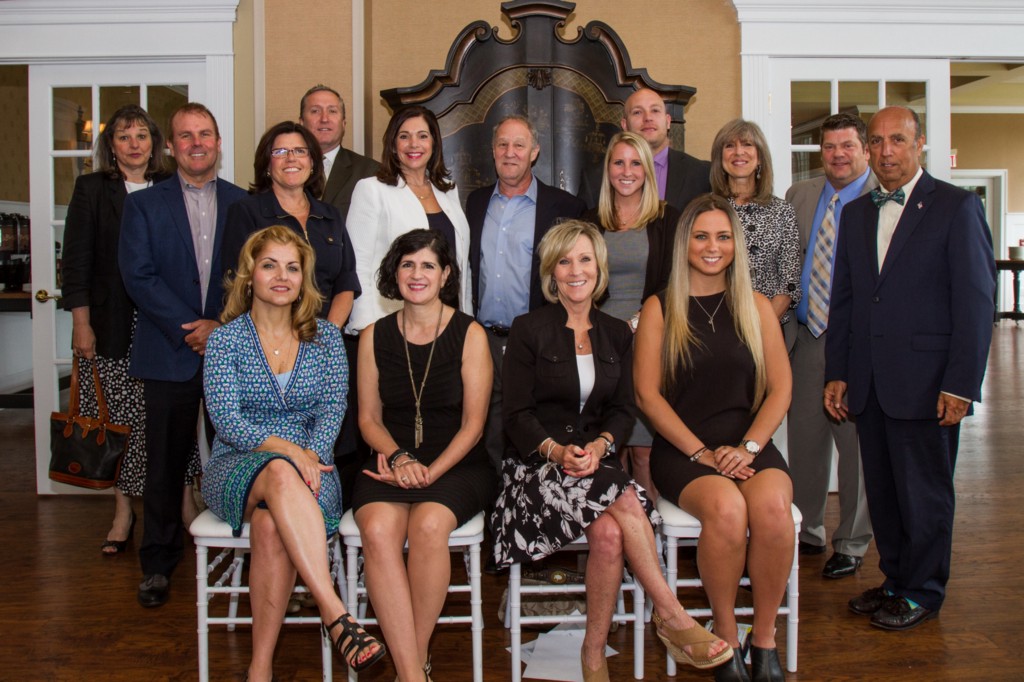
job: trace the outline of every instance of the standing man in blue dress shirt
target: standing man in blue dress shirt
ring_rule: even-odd
[[[144,380],[147,462],[143,537],[139,552],[143,578],[136,594],[143,607],[159,607],[168,600],[169,578],[183,554],[181,487],[194,441],[203,392],[202,365],[208,336],[219,324],[223,295],[220,248],[228,205],[247,195],[244,190],[216,176],[222,142],[213,114],[202,104],[188,103],[171,114],[168,143],[177,164],[177,174],[151,188],[130,194],[125,201],[118,256],[125,287],[139,312],[131,353],[130,374]]]
[[[494,379],[485,437],[488,454],[499,476],[505,446],[501,410],[501,375],[502,357],[510,326],[514,318],[546,303],[540,288],[538,245],[546,232],[561,219],[580,217],[586,209],[583,202],[566,192],[540,182],[532,173],[532,166],[541,152],[536,130],[527,117],[515,115],[505,118],[494,128],[492,150],[498,180],[496,184],[477,189],[467,198],[466,213],[470,228],[470,258],[475,316],[487,331],[494,364]]]
[[[826,330],[834,247],[843,206],[878,185],[868,166],[867,126],[859,116],[843,112],[826,118],[821,127],[821,153],[824,176],[796,183],[788,191],[785,198],[795,207],[804,262],[800,284],[805,294],[796,308],[797,330],[791,357],[793,376],[793,395],[788,417],[789,466],[794,488],[794,501],[803,515],[799,546],[801,554],[816,555],[824,552],[828,541],[823,520],[831,474],[833,443],[838,452],[838,470],[840,519],[832,538],[833,553],[824,566],[822,576],[835,580],[857,573],[872,537],[856,431],[853,422],[832,420],[821,405],[821,391],[824,384]],[[822,228],[827,216],[831,223]],[[808,315],[813,300],[813,311]]]

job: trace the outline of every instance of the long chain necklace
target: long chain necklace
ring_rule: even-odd
[[[444,307],[442,303],[434,336],[430,349],[423,377],[418,392],[415,383],[406,330],[406,316],[403,310],[402,325],[403,339],[410,381],[416,407],[415,424],[414,448],[419,448],[423,438],[423,421],[421,413],[421,402],[439,332],[443,316]]]
[[[713,334],[716,331],[714,323],[714,318],[721,307],[727,292],[723,292],[719,301],[713,312],[709,314],[696,296],[692,297],[697,306],[701,309],[708,318],[708,322],[711,327]]]

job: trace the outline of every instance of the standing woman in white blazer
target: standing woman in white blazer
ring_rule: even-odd
[[[398,110],[392,117],[384,136],[384,151],[380,169],[376,176],[361,180],[354,189],[346,226],[356,255],[357,273],[364,293],[355,301],[345,332],[357,335],[362,329],[400,308],[400,303],[381,296],[376,286],[376,274],[382,260],[395,238],[413,229],[426,228],[445,234],[463,275],[459,305],[461,311],[472,314],[471,281],[469,270],[469,226],[460,203],[457,189],[444,162],[439,125],[434,114],[422,106],[411,106]]]

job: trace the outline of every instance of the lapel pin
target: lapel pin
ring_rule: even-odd
[[[922,210],[924,206],[923,202],[918,202],[917,207],[920,211],[921,208]]]

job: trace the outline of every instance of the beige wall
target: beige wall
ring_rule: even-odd
[[[28,67],[23,65],[0,65],[0,149],[5,150],[0,156],[0,200],[27,203],[29,199],[29,182],[28,175],[29,161],[28,118]]]
[[[595,20],[603,21],[620,35],[636,68],[647,68],[651,78],[664,83],[695,86],[698,91],[687,110],[687,151],[707,159],[711,141],[721,124],[741,113],[739,31],[735,10],[729,0],[695,0],[658,4],[656,16],[620,0],[589,0],[579,3],[565,31],[574,38],[578,27]],[[416,3],[405,0],[367,0],[368,45],[367,72],[368,111],[367,148],[378,159],[381,152],[381,138],[390,115],[379,95],[380,90],[419,84],[432,69],[443,69],[450,44],[465,26],[477,20],[500,26],[499,36],[508,40],[512,35],[511,27],[503,21],[498,0],[444,0]],[[349,104],[349,119],[361,111],[351,101],[351,1],[345,0],[328,3],[315,0],[265,0],[268,38],[266,49],[266,124],[297,116],[298,99],[307,87],[320,81],[339,89]],[[330,40],[313,40],[312,36],[331,36]],[[238,97],[239,108],[246,106],[246,100]],[[238,162],[239,171],[252,164]],[[244,6],[254,0],[242,0]]]
[[[236,14],[237,18],[233,28],[235,108],[234,117],[234,183],[246,188],[253,178],[253,159],[258,136],[255,130],[255,112],[254,107],[255,95],[254,66],[256,59],[254,44],[253,13],[254,0],[240,0]]]
[[[1021,141],[1024,137],[1024,115],[955,114],[951,118],[951,135],[952,147],[958,150],[957,169],[1008,169],[1008,187],[1007,208],[1008,212],[1024,212],[1024,157],[1021,153]]]

